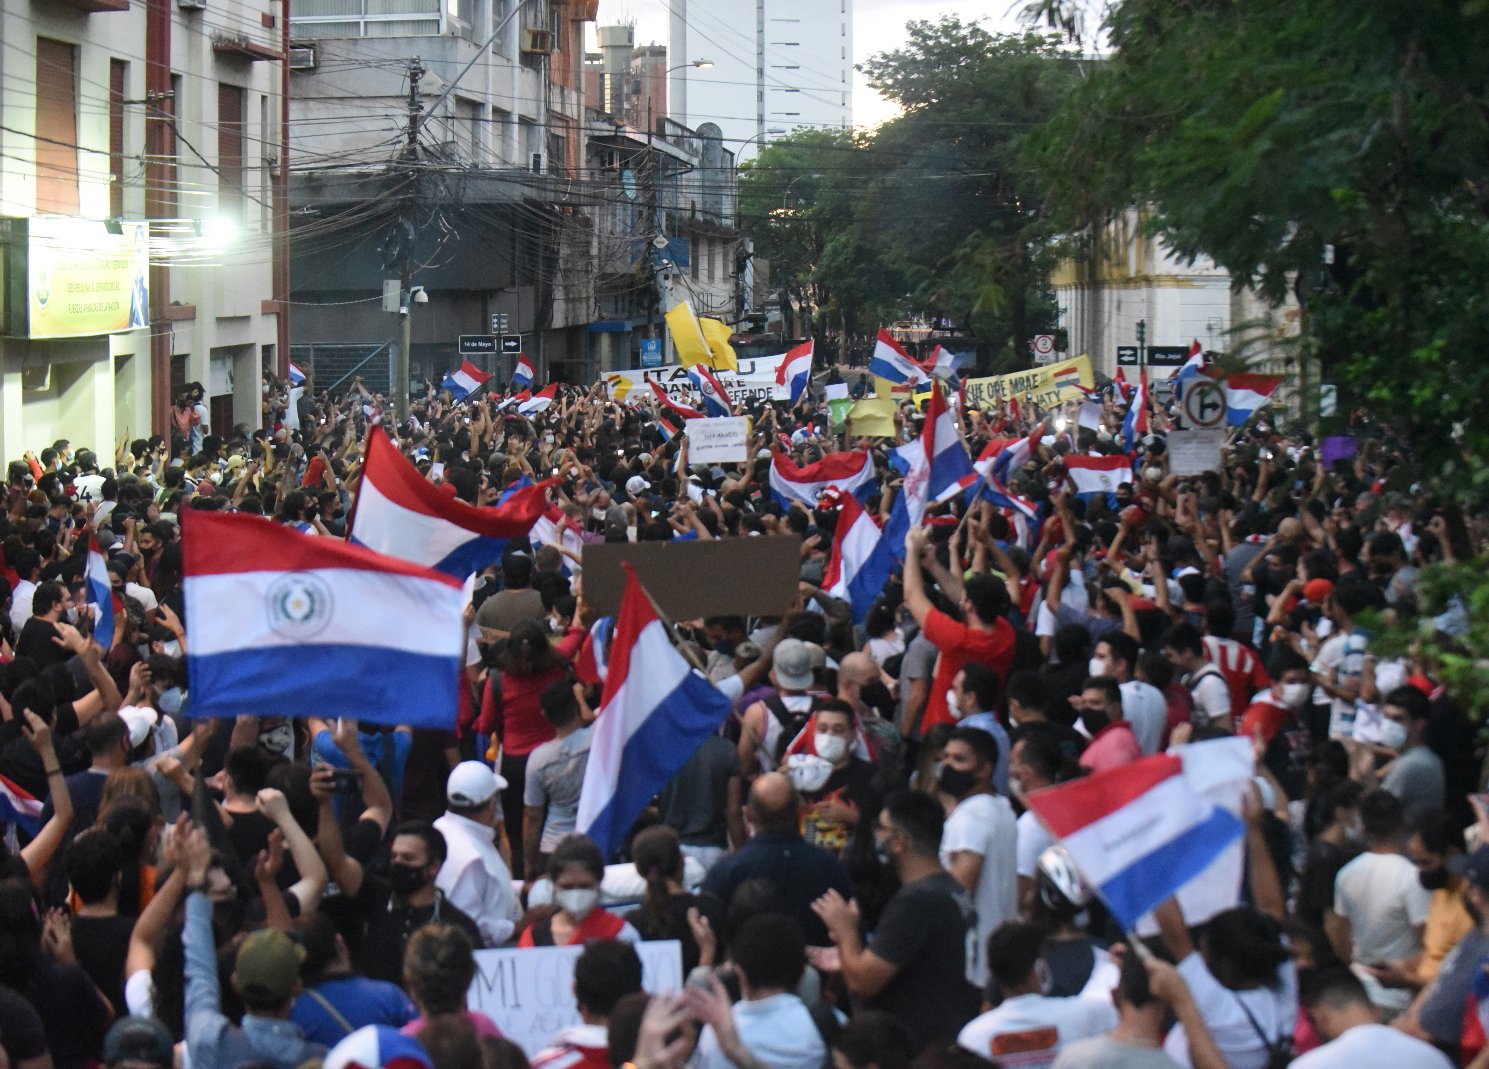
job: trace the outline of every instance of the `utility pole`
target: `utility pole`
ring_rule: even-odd
[[[410,374],[411,319],[413,299],[411,290],[413,210],[417,197],[417,174],[414,168],[418,155],[418,137],[422,113],[418,90],[420,81],[425,70],[419,58],[415,56],[409,67],[408,123],[407,138],[400,160],[406,165],[405,177],[409,184],[403,196],[403,213],[406,233],[410,235],[402,250],[400,285],[401,340],[394,358],[391,388],[396,413],[400,423],[408,419],[410,404],[409,388]]]

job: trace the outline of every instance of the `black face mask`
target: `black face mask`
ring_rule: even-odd
[[[1437,868],[1428,870],[1419,870],[1419,881],[1424,890],[1435,891],[1445,888],[1449,884],[1450,875],[1445,868]]]
[[[975,783],[975,777],[971,771],[956,769],[943,765],[939,771],[937,783],[940,790],[954,798],[961,798],[971,791]]]
[[[429,882],[425,867],[396,863],[389,866],[389,883],[393,892],[401,896],[408,896],[422,889]]]

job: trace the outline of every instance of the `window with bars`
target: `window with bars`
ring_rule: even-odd
[[[127,86],[128,62],[111,58],[109,76],[108,119],[110,188],[109,192],[110,216],[122,217],[124,209],[123,202],[125,174],[125,105]]]

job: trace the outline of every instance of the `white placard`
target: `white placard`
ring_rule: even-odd
[[[849,388],[847,383],[836,383],[834,384],[827,384],[824,388],[824,396],[825,400],[830,401],[837,399],[847,399],[849,396]]]
[[[1167,435],[1166,446],[1169,456],[1169,472],[1175,475],[1191,475],[1220,470],[1222,449],[1227,434],[1224,429],[1197,429],[1193,430],[1173,430]]]
[[[476,974],[468,993],[468,1008],[485,1014],[531,1057],[544,1047],[560,1030],[581,1023],[572,989],[575,961],[583,951],[582,946],[479,950],[475,952]],[[643,968],[643,987],[648,993],[679,992],[683,982],[681,948],[677,940],[635,943]]]
[[[747,462],[749,458],[750,432],[750,421],[748,417],[717,417],[686,420],[685,429],[688,441],[688,464],[722,464]]]

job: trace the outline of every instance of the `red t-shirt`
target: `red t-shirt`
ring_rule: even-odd
[[[1264,743],[1270,743],[1276,735],[1292,718],[1291,711],[1285,707],[1265,699],[1249,704],[1240,717],[1240,728],[1238,734],[1242,737],[1250,739],[1255,737],[1256,730],[1260,728]]]
[[[945,695],[963,665],[973,662],[984,664],[996,670],[1001,682],[1005,682],[1013,661],[1015,649],[1015,634],[1012,626],[1002,618],[997,619],[992,631],[981,631],[959,622],[939,610],[932,609],[927,615],[923,630],[929,641],[936,645],[940,653],[921,724],[922,734],[938,724],[955,722],[947,707]]]
[[[503,754],[523,757],[541,744],[555,737],[554,729],[542,715],[540,697],[545,687],[566,677],[567,666],[560,666],[534,676],[520,676],[509,673],[501,673],[499,710],[490,678],[485,688],[478,730],[487,733],[494,733],[498,713],[500,716]]]

